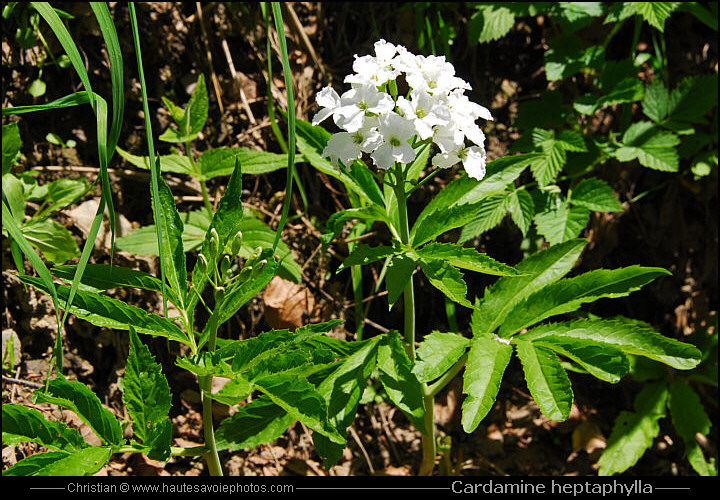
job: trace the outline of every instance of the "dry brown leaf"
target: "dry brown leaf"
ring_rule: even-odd
[[[575,428],[572,434],[572,445],[574,451],[584,450],[587,454],[591,454],[596,450],[606,448],[606,439],[597,425],[590,421],[583,421]]]
[[[265,289],[263,300],[265,307],[265,319],[273,329],[288,329],[293,330],[305,324],[314,317],[315,299],[308,289],[301,284],[296,284],[275,276]]]

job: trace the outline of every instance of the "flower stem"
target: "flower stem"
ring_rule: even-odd
[[[425,431],[421,437],[423,456],[418,475],[432,475],[435,464],[436,449],[434,417],[434,395],[427,391],[427,386],[423,383],[423,396],[425,409],[424,422]],[[415,357],[415,313],[413,276],[411,276],[403,292],[404,302],[404,329],[405,347],[409,357],[414,363]],[[409,245],[409,225],[407,209],[407,194],[405,190],[405,173],[400,164],[396,164],[396,182],[394,188],[398,204],[398,211],[400,222],[400,236],[402,244]]]
[[[215,440],[212,407],[212,399],[208,396],[212,390],[213,375],[207,375],[201,379],[201,396],[203,411],[203,428],[205,443],[204,442],[207,452],[205,456],[209,472],[211,476],[222,476],[223,474],[219,458]],[[217,316],[213,313],[209,320],[209,328],[208,351],[211,352],[215,351],[217,332]],[[216,311],[219,305],[216,301]]]

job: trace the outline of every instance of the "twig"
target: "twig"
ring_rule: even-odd
[[[295,11],[294,10],[292,2],[283,3],[289,18],[291,29],[296,33],[305,49],[315,64],[324,80],[325,75],[325,71],[323,66],[318,57],[316,52]]]
[[[239,82],[227,41],[223,36],[221,43],[231,74],[233,80],[239,92],[243,107],[248,115],[250,122],[254,125],[256,124],[256,120],[250,106],[243,89]]]
[[[371,474],[375,474],[375,470],[372,464],[369,456],[356,431],[352,425],[348,429],[350,434],[353,438],[356,443],[359,447],[364,457],[369,468]]]
[[[36,383],[15,378],[9,377],[2,375],[2,381],[13,384],[20,385],[36,389],[44,387],[42,386],[44,385]]]
[[[200,25],[205,48],[214,89],[221,114],[224,114],[224,107],[222,103],[220,86],[214,67],[207,34],[202,15],[202,2],[196,2],[197,16]]]

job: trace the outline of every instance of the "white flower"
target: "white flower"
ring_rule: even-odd
[[[445,60],[444,56],[417,56],[419,69],[413,71],[409,71],[406,77],[408,83],[413,90],[418,91],[424,91],[434,95],[440,95],[447,94],[456,89],[471,89],[468,83],[461,79],[454,76],[454,67]]]
[[[451,116],[449,109],[438,100],[426,92],[420,91],[412,91],[409,101],[402,96],[398,98],[397,105],[399,112],[407,119],[412,120],[415,126],[419,137],[424,140],[433,136],[433,127],[437,125],[444,125],[449,123]]]
[[[382,138],[376,127],[367,127],[354,132],[340,132],[332,135],[329,140],[323,152],[323,157],[329,157],[332,164],[337,166],[338,160],[347,166],[360,157],[362,152],[371,153],[382,143]]]
[[[367,152],[379,169],[389,169],[397,163],[407,164],[415,160],[416,154],[413,146],[418,147],[420,141],[432,140],[440,150],[432,159],[432,165],[445,169],[461,162],[470,177],[481,179],[485,174],[485,135],[476,121],[480,118],[487,120],[494,119],[488,109],[470,101],[464,92],[471,89],[469,84],[455,75],[455,68],[442,56],[430,56],[414,55],[402,46],[380,40],[374,44],[374,55],[355,56],[353,67],[354,73],[345,77],[345,82],[351,84],[351,88],[340,96],[328,86],[318,94],[316,100],[321,109],[311,121],[315,125],[332,116],[334,122],[342,131],[332,136],[323,152],[334,164],[350,164]],[[388,84],[403,76],[411,91],[403,96],[392,95],[385,89],[398,88]]]
[[[380,86],[390,80],[395,80],[400,73],[400,70],[394,68],[392,62],[397,50],[396,46],[382,39],[374,44],[376,56],[375,57],[368,55],[360,57],[356,55],[353,65],[354,74],[348,76],[344,79],[345,83],[358,84],[372,84],[376,86]]]
[[[412,122],[395,113],[387,113],[378,116],[378,130],[382,138],[383,142],[371,155],[377,167],[386,170],[394,166],[396,162],[407,164],[411,162],[415,159],[415,152],[409,142],[416,132]]]
[[[456,150],[436,154],[432,160],[432,164],[437,167],[444,168],[449,168],[461,161],[469,177],[480,180],[485,176],[486,170],[486,153],[483,147],[472,146],[470,147],[461,147]]]
[[[312,120],[312,125],[317,125],[333,114],[339,108],[341,100],[336,91],[332,87],[327,86],[318,93],[315,100],[322,109],[316,114]]]
[[[363,127],[365,117],[367,113],[377,114],[392,111],[394,104],[393,98],[383,92],[379,92],[374,84],[363,84],[355,86],[351,89],[343,94],[340,99],[340,106],[334,114],[335,123],[341,128],[349,132],[354,132]]]

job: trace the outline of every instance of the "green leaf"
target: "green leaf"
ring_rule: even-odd
[[[133,432],[141,441],[144,445],[150,448],[149,457],[155,460],[165,461],[169,460],[172,435],[172,425],[168,417],[169,412],[172,406],[172,397],[167,380],[162,373],[161,366],[156,363],[148,348],[142,344],[132,325],[129,330],[130,345],[123,382],[123,393],[122,398],[133,425]]]
[[[472,43],[485,43],[499,39],[505,36],[513,28],[515,21],[515,16],[513,12],[504,6],[494,4],[479,6],[477,11],[472,16],[469,24],[470,34],[470,39]]]
[[[567,338],[550,335],[533,342],[533,344],[547,348],[574,361],[594,376],[610,383],[617,383],[629,371],[629,363],[627,358],[621,350],[610,344],[595,341],[576,338]]]
[[[535,254],[522,261],[516,266],[516,270],[523,275],[512,277],[502,277],[493,285],[487,288],[479,311],[474,312],[472,318],[472,328],[475,335],[492,332],[503,323],[514,306],[528,296],[564,276],[573,266],[586,244],[586,240],[571,240]]]
[[[510,193],[509,199],[508,210],[512,219],[521,231],[524,237],[527,233],[531,224],[535,209],[532,197],[525,189],[518,189]]]
[[[474,210],[475,216],[463,226],[458,242],[461,243],[468,241],[499,225],[505,217],[508,211],[510,203],[510,198],[507,193],[501,193],[484,199],[483,201],[474,206]]]
[[[235,451],[241,449],[252,449],[262,444],[270,443],[279,437],[295,422],[296,418],[271,401],[267,396],[260,396],[244,406],[240,406],[232,416],[222,421],[215,434],[217,449]]]
[[[253,261],[249,262],[254,268],[261,267],[259,272],[253,271],[252,275],[249,279],[230,289],[226,292],[225,298],[221,305],[215,310],[220,325],[229,319],[245,304],[265,287],[276,274],[278,263],[273,256],[272,249],[263,249],[258,259]],[[263,267],[262,261],[267,262]]]
[[[85,441],[77,429],[70,428],[62,422],[46,420],[40,411],[17,404],[2,404],[2,440],[4,445],[13,446],[22,442],[33,442],[51,450],[72,452],[89,446]]]
[[[534,177],[542,188],[543,187],[553,183],[565,164],[567,160],[565,149],[561,144],[556,141],[553,141],[543,146],[543,150],[539,152],[530,153],[530,167]]]
[[[552,245],[565,242],[578,237],[587,224],[589,219],[589,210],[583,206],[570,206],[565,201],[559,207],[537,213],[534,220],[538,233],[544,237]]]
[[[20,154],[20,149],[22,145],[17,122],[11,122],[2,126],[2,174],[3,176],[11,170],[12,166],[17,160]]]
[[[196,176],[198,180],[207,180],[215,177],[232,175],[237,161],[242,167],[242,173],[248,175],[257,175],[287,168],[288,161],[287,154],[280,154],[240,147],[233,148],[216,148],[203,152],[198,159],[197,164],[200,174]]]
[[[174,291],[182,309],[184,305],[187,292],[187,274],[185,254],[182,240],[183,228],[183,223],[177,210],[172,192],[164,180],[159,176],[158,183],[158,206],[161,212],[154,214],[155,220],[161,222],[162,228],[161,239],[159,243],[162,247],[160,254],[163,259],[162,265],[170,288]]]
[[[150,335],[164,337],[190,345],[185,333],[173,323],[162,317],[147,312],[137,307],[125,303],[119,300],[86,291],[78,290],[69,312],[97,326],[105,327],[122,330],[128,330],[131,324],[138,332]],[[21,280],[49,294],[49,288],[39,279],[25,276],[20,276]],[[65,285],[56,285],[57,296],[65,302],[69,295],[70,287]]]
[[[497,261],[486,255],[479,252],[472,248],[465,248],[455,244],[447,243],[431,243],[416,252],[423,260],[439,260],[444,261],[453,266],[459,268],[491,275],[504,276],[511,276],[520,274],[512,267]]]
[[[424,404],[421,384],[416,376],[412,371],[413,366],[403,346],[402,340],[396,331],[392,331],[379,343],[377,358],[377,366],[380,372],[379,378],[384,387],[387,394],[396,407],[404,413],[417,429],[424,433],[424,418],[426,410]]]
[[[420,343],[416,353],[417,357],[413,371],[419,381],[425,383],[436,379],[444,373],[463,355],[470,344],[470,340],[455,333],[446,333],[435,331],[425,336],[421,343]]]
[[[52,452],[36,454],[26,458],[9,468],[3,471],[3,477],[8,476],[89,476],[95,474],[109,461],[111,454],[110,448],[104,447],[91,447],[71,452]]]
[[[419,215],[411,231],[411,237],[415,238],[415,247],[420,245],[445,231],[463,225],[473,218],[477,204],[486,198],[506,191],[507,185],[515,181],[530,163],[532,154],[523,154],[502,157],[488,163],[486,169],[486,175],[480,182],[465,175],[461,176],[451,182],[432,199]],[[452,206],[455,211],[452,216],[463,217],[455,222],[442,215]],[[430,232],[430,237],[420,240],[416,234],[424,231]],[[439,224],[441,233],[435,232]],[[438,219],[426,222],[429,217]],[[430,228],[420,229],[429,224]],[[469,206],[461,208],[464,204]]]
[[[625,162],[637,159],[642,166],[662,171],[678,171],[678,154],[675,148],[681,141],[673,132],[663,131],[650,122],[640,121],[630,126],[623,136],[621,147],[615,151],[616,158],[620,161]]]
[[[593,177],[584,179],[577,184],[572,190],[572,195],[570,199],[571,204],[584,207],[591,211],[610,212],[621,212],[623,209],[610,186],[602,180]]]
[[[462,424],[466,434],[474,431],[482,420],[491,410],[497,396],[505,369],[509,363],[513,350],[510,345],[497,340],[493,337],[480,335],[471,340],[470,348],[463,378],[463,393],[467,396],[462,405]]]
[[[47,382],[47,393],[43,387],[34,392],[34,403],[48,403],[55,404],[76,413],[94,432],[106,445],[120,445],[125,442],[120,424],[111,411],[103,407],[99,399],[90,388],[79,382],[57,378]]]
[[[346,440],[334,429],[329,427],[327,423],[328,411],[327,403],[321,392],[305,379],[291,375],[281,375],[268,376],[255,382],[256,387],[265,394],[276,404],[282,408],[296,420],[303,422],[307,427],[327,437],[333,442],[339,444],[344,444]]]
[[[612,270],[600,269],[591,271],[569,279],[564,279],[549,285],[529,296],[515,306],[501,326],[498,334],[502,337],[507,337],[546,318],[575,311],[584,303],[593,302],[601,298],[616,298],[626,296],[639,289],[659,276],[671,274],[666,270],[661,268],[648,268],[637,266]]]
[[[24,185],[14,174],[8,173],[2,176],[2,190],[3,196],[7,201],[7,206],[11,213],[12,217],[16,224],[22,231],[22,226],[25,218],[26,202],[26,198],[24,195]]]
[[[691,369],[698,365],[701,356],[700,352],[693,346],[664,336],[655,331],[650,325],[640,321],[618,317],[613,319],[585,320],[579,320],[541,325],[516,338],[533,342],[549,335],[564,338],[579,338],[614,345],[627,354],[644,356],[681,370]]]
[[[87,191],[88,187],[86,182],[83,178],[73,179],[64,179],[56,179],[48,185],[48,201],[52,203],[37,214],[38,217],[54,211],[60,210],[70,205],[76,201]]]
[[[607,476],[623,472],[635,464],[651,446],[660,429],[658,421],[665,416],[665,404],[668,394],[666,382],[662,381],[648,385],[635,397],[635,412],[622,411],[615,421],[612,431],[607,443],[607,447],[598,461],[599,471],[599,476]]]
[[[88,264],[85,269],[80,283],[98,291],[103,291],[117,287],[128,287],[160,292],[162,291],[162,285],[159,279],[145,272],[128,268],[102,264]],[[55,266],[51,271],[53,275],[64,280],[71,280],[74,278],[77,266],[75,265],[64,265],[62,266]]]
[[[664,31],[665,20],[677,9],[681,2],[623,2],[621,11],[618,16],[618,21],[634,15],[639,15],[652,26],[662,32]],[[604,22],[609,22],[609,18]]]
[[[697,441],[696,437],[698,433],[704,436],[710,434],[711,422],[698,395],[686,381],[675,379],[670,386],[670,397],[668,406],[674,427],[685,443],[685,449],[689,462],[698,474],[702,476],[712,475],[713,465],[706,460],[702,450]]]
[[[160,163],[161,171],[167,173],[171,173],[191,175],[197,175],[190,160],[187,156],[176,154],[162,155],[158,157]],[[143,169],[150,170],[150,158],[147,156],[139,156],[133,155],[116,146],[116,150],[121,157],[127,160],[131,164]]]
[[[551,420],[564,421],[568,416],[572,407],[573,395],[571,384],[564,369],[554,353],[548,349],[529,342],[518,341],[515,346],[519,357],[522,363],[526,381],[530,392],[544,415]]]
[[[40,250],[45,258],[50,262],[58,264],[62,264],[68,260],[80,256],[80,251],[78,245],[68,230],[63,226],[51,219],[39,218],[41,219],[32,219],[22,226],[21,230],[23,235],[29,243]]]
[[[193,93],[186,106],[182,116],[182,120],[179,124],[179,130],[170,128],[165,131],[158,139],[168,142],[186,142],[195,139],[204,126],[208,115],[208,97],[204,78],[204,74],[200,74]],[[173,117],[180,117],[180,113],[176,106],[171,111]]]
[[[385,279],[388,292],[388,304],[390,309],[404,291],[407,284],[411,278],[417,266],[417,262],[412,258],[405,255],[400,255],[392,258],[388,265]]]
[[[336,273],[355,265],[365,265],[397,254],[398,250],[394,247],[386,246],[369,247],[365,245],[361,245],[353,250],[338,268]]]
[[[320,383],[317,389],[327,407],[328,424],[336,430],[334,434],[342,439],[338,440],[333,436],[326,433],[314,433],[313,438],[317,451],[323,459],[326,466],[334,465],[339,459],[346,444],[345,436],[347,429],[354,420],[361,397],[367,386],[367,381],[372,373],[377,360],[379,343],[383,337],[376,337],[369,340],[359,349],[345,360],[327,377]]]
[[[466,298],[467,292],[467,286],[460,271],[444,261],[440,260],[432,260],[426,261],[421,259],[419,263],[423,272],[432,285],[443,293],[453,301],[466,307],[473,308],[472,303]]]

